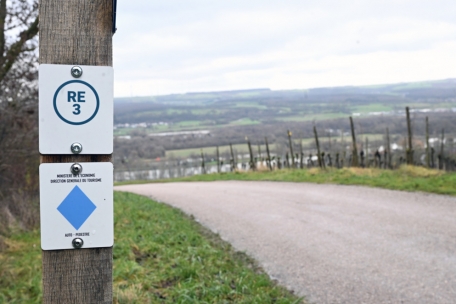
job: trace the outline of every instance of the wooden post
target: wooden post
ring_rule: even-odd
[[[101,0],[70,0],[66,1],[56,0],[40,0],[39,5],[40,18],[39,64],[64,64],[106,66],[112,66],[112,17],[113,1]],[[91,249],[42,251],[43,281],[43,303],[112,303],[112,247]],[[112,162],[112,155],[40,155],[41,163],[108,162]]]
[[[269,168],[272,171],[273,170],[271,162],[270,152],[268,142],[267,137],[265,137],[266,150],[267,154],[267,161]]]
[[[350,121],[352,138],[353,151],[352,152],[352,166],[357,167],[359,166],[358,156],[356,140],[354,128],[353,120],[351,116],[349,117]]]
[[[260,165],[261,168],[263,165],[263,163],[262,156],[260,143],[257,144],[258,154],[258,161]]]
[[[439,161],[439,169],[442,170],[444,169],[443,163],[444,161],[444,129],[442,129],[441,142],[440,148]]]
[[[303,149],[302,140],[301,138],[300,145],[300,168],[302,169],[304,168],[303,163],[304,156]]]
[[[292,134],[292,132],[288,130],[287,131],[289,141],[290,153],[292,166],[294,169],[295,165],[293,149],[293,146],[291,138]]]
[[[321,154],[320,149],[318,136],[316,128],[316,126],[313,127],[313,128],[315,140],[316,142],[317,151],[318,163],[320,168],[323,168],[323,162],[321,158]]]
[[[406,107],[406,115],[408,134],[408,139],[407,158],[407,164],[409,165],[413,165],[413,153],[412,140],[412,136],[411,121],[410,116],[409,107]]]
[[[257,144],[258,153],[258,157],[261,161],[262,157],[261,148],[260,143]]]
[[[365,154],[365,167],[368,168],[369,166],[369,156],[368,152],[369,148],[369,141],[367,136],[366,135],[365,142],[365,146],[364,150]]]
[[[203,150],[201,148],[201,162],[202,174],[206,174],[205,162]]]
[[[331,130],[328,130],[328,139],[329,147],[328,146],[329,155],[332,151],[330,150],[332,150],[331,135]]]
[[[255,170],[255,163],[252,149],[251,145],[250,140],[246,137],[247,142],[250,156],[250,168],[251,170]]]
[[[429,123],[428,116],[426,116],[426,164],[427,168],[430,168],[430,155],[429,138]]]
[[[232,162],[232,170],[233,172],[236,168],[236,161],[233,150],[232,144],[230,142],[229,146],[230,144],[230,150]]]
[[[391,160],[392,160],[391,147],[390,143],[389,128],[386,128],[386,140],[387,152],[388,156],[385,160],[387,163],[387,168],[392,169],[392,165]]]
[[[219,148],[220,147],[216,146],[216,150],[217,164],[217,173],[220,173],[220,161]]]

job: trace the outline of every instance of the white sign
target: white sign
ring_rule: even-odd
[[[111,154],[113,150],[113,68],[105,66],[78,66],[83,73],[77,78],[70,73],[75,65],[58,65],[42,64],[39,68],[39,149],[41,154],[72,154],[71,146],[75,143],[81,144],[82,148],[81,154]]]
[[[109,247],[113,246],[114,236],[113,211],[113,163],[79,163],[82,167],[81,173],[77,175],[72,174],[71,169],[72,163],[46,163],[40,165],[40,204],[41,226],[41,246],[43,250],[74,249],[73,241],[78,238],[83,240],[82,248],[88,248]]]

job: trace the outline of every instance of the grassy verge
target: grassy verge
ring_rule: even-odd
[[[189,181],[241,180],[252,181],[266,181],[299,182],[328,183],[350,185],[359,185],[406,191],[419,191],[439,194],[456,195],[456,174],[452,173],[446,173],[435,170],[426,169],[421,167],[403,166],[397,170],[390,170],[351,168],[322,170],[318,169],[290,170],[286,170],[247,172],[241,172],[200,175],[184,178],[156,181],[160,182]],[[152,181],[133,181],[118,183],[116,185],[127,184],[149,183]]]
[[[231,246],[203,228],[181,212],[165,205],[154,202],[147,198],[127,193],[115,193],[115,233],[116,237],[114,251],[114,303],[302,303],[299,299],[283,288],[272,282],[254,262],[244,254],[233,251]],[[41,303],[41,251],[39,243],[39,231],[27,233],[16,233],[0,241],[8,247],[0,252],[0,303]]]

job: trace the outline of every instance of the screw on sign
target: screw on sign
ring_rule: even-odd
[[[82,239],[80,238],[75,238],[72,242],[72,244],[75,249],[79,249],[82,248],[82,247],[84,243]]]
[[[72,67],[71,71],[71,75],[76,78],[77,78],[81,77],[83,72],[81,67],[77,66],[73,66],[75,67]]]
[[[79,143],[74,143],[71,145],[71,149],[72,153],[76,154],[80,154],[78,153],[82,152],[82,145]]]
[[[71,171],[74,175],[78,175],[78,174],[82,173],[82,166],[80,164],[76,163],[71,166]]]

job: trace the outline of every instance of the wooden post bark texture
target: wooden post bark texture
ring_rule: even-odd
[[[40,64],[68,64],[83,65],[112,66],[112,0],[40,0],[40,41],[39,60]],[[112,303],[112,248],[97,248],[90,249],[43,251],[43,303]],[[84,162],[112,162],[112,155],[41,155],[41,163]]]

